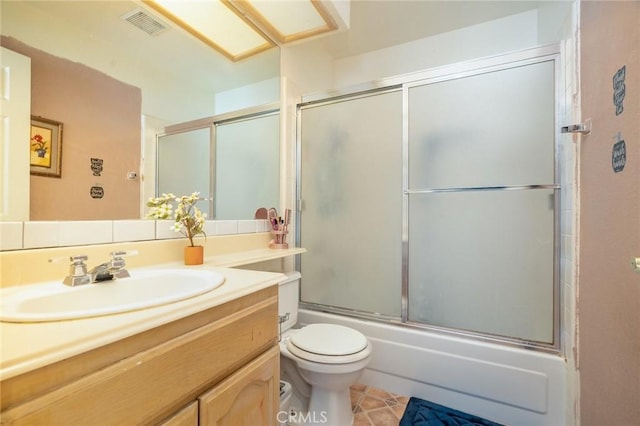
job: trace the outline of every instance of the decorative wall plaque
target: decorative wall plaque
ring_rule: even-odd
[[[626,146],[624,140],[620,140],[613,145],[612,154],[612,167],[615,173],[621,172],[624,168],[626,163]]]
[[[95,176],[100,176],[103,169],[103,159],[97,158],[91,158],[91,169],[94,177]]]
[[[625,95],[626,87],[625,82],[626,70],[626,66],[621,67],[613,77],[613,102],[616,108],[616,115],[620,115],[623,111],[623,102]]]
[[[104,190],[103,187],[99,186],[92,186],[90,190],[90,194],[92,198],[96,199],[100,199],[103,198],[104,194]]]

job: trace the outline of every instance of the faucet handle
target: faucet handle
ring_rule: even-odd
[[[139,251],[135,250],[129,251],[115,251],[110,253],[111,259],[111,267],[114,269],[121,269],[125,267],[125,262],[123,258],[128,256],[137,255]]]
[[[74,265],[77,264],[82,264],[89,259],[87,255],[81,255],[79,256],[72,256],[71,255],[70,260]]]
[[[64,284],[73,286],[91,283],[91,276],[87,272],[87,266],[84,262],[88,260],[88,256],[84,255],[79,256],[63,257],[49,259],[49,263],[58,263],[62,261],[68,259],[71,263],[69,267],[69,274],[63,281]]]
[[[86,255],[83,255],[79,256],[64,256],[47,259],[49,263],[59,263],[65,261],[72,261],[70,262],[75,263],[79,262],[82,263],[88,260],[88,256]]]
[[[126,265],[123,257],[130,256],[139,254],[137,250],[133,250],[129,251],[115,251],[110,253],[111,259],[110,268],[114,276],[118,278],[125,278],[130,276],[129,272],[125,269]]]

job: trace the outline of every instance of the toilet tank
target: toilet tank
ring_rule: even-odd
[[[286,279],[279,283],[279,304],[278,306],[280,318],[285,317],[288,313],[288,317],[281,325],[281,331],[287,330],[297,323],[299,298],[299,290],[301,274],[296,271],[285,273]]]

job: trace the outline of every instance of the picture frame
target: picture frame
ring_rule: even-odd
[[[57,121],[37,116],[32,115],[31,119],[29,148],[30,150],[30,174],[35,175],[48,177],[61,178],[62,139],[63,131],[63,124]]]

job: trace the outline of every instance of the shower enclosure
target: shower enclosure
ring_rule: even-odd
[[[521,345],[552,351],[559,350],[558,225],[559,192],[556,154],[559,53],[555,49],[538,49],[430,70],[377,84],[375,89],[307,98],[298,106],[298,189],[300,222],[297,239],[311,254],[298,259],[302,274],[301,303],[304,307]]]
[[[182,195],[197,191],[209,201],[199,206],[208,218],[222,220],[253,219],[257,207],[277,205],[279,197],[279,110],[272,105],[267,105],[172,126],[167,133],[157,136],[156,181],[156,194],[171,193]]]

